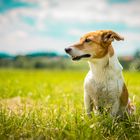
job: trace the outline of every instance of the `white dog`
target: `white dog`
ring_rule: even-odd
[[[84,98],[85,108],[88,115],[90,115],[93,110],[97,111],[102,112],[105,110],[110,111],[111,115],[114,116],[119,115],[123,115],[126,110],[129,114],[134,110],[134,106],[130,104],[128,96],[128,91],[126,86],[124,80],[122,73],[122,67],[117,58],[114,52],[114,50],[112,46],[112,42],[114,39],[118,41],[123,40],[125,39],[116,33],[110,30],[100,30],[98,31],[88,33],[81,38],[79,43],[73,45],[65,49],[66,53],[68,53],[72,58],[72,60],[79,60],[85,58],[87,59],[90,67],[90,70],[87,75],[85,79],[84,88]]]

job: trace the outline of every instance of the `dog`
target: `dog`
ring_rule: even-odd
[[[122,74],[122,67],[118,60],[117,55],[116,57],[112,44],[113,40],[120,41],[125,39],[122,37],[117,33],[111,30],[97,30],[99,31],[91,32],[86,34],[82,37],[81,38],[79,42],[67,48],[65,48],[65,52],[71,56],[73,61],[84,59],[88,61],[90,69],[85,79],[84,84],[84,103],[86,111],[86,113],[90,116],[93,110],[94,110],[95,113],[110,112],[111,116],[116,116],[120,115],[121,117],[126,111],[129,115],[130,114],[134,111],[134,107],[131,103],[129,99],[128,91]]]

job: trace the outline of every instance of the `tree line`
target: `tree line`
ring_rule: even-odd
[[[44,52],[42,53],[35,53],[24,55],[11,56],[7,54],[0,54],[0,67],[3,68],[12,68],[29,69],[87,69],[88,67],[88,66],[85,62],[75,63],[77,62],[72,63],[68,56],[62,55],[58,55],[58,54],[53,52],[49,53]],[[119,57],[120,62],[126,71],[127,70],[140,71],[140,50],[137,50],[134,56],[129,56]]]

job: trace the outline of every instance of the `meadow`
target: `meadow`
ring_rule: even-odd
[[[118,140],[116,139],[125,140],[132,139],[136,140],[140,140],[140,76],[140,72],[124,72],[125,81],[127,86],[130,93],[130,97],[134,102],[137,109],[135,114],[131,116],[128,116],[124,119],[117,118],[113,119],[108,115],[104,115],[106,114],[96,116],[92,113],[92,118],[88,118],[85,113],[84,109],[83,96],[83,82],[85,75],[86,77],[87,70],[77,70],[73,71],[67,70],[29,70],[7,69],[1,69],[0,72],[0,140],[8,140],[6,139],[15,140],[29,140],[72,140]]]

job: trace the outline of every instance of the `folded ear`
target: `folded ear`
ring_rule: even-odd
[[[110,42],[114,41],[114,39],[118,41],[123,40],[125,39],[118,34],[110,30],[109,31],[105,31],[102,36],[102,41],[105,43],[112,43]]]

